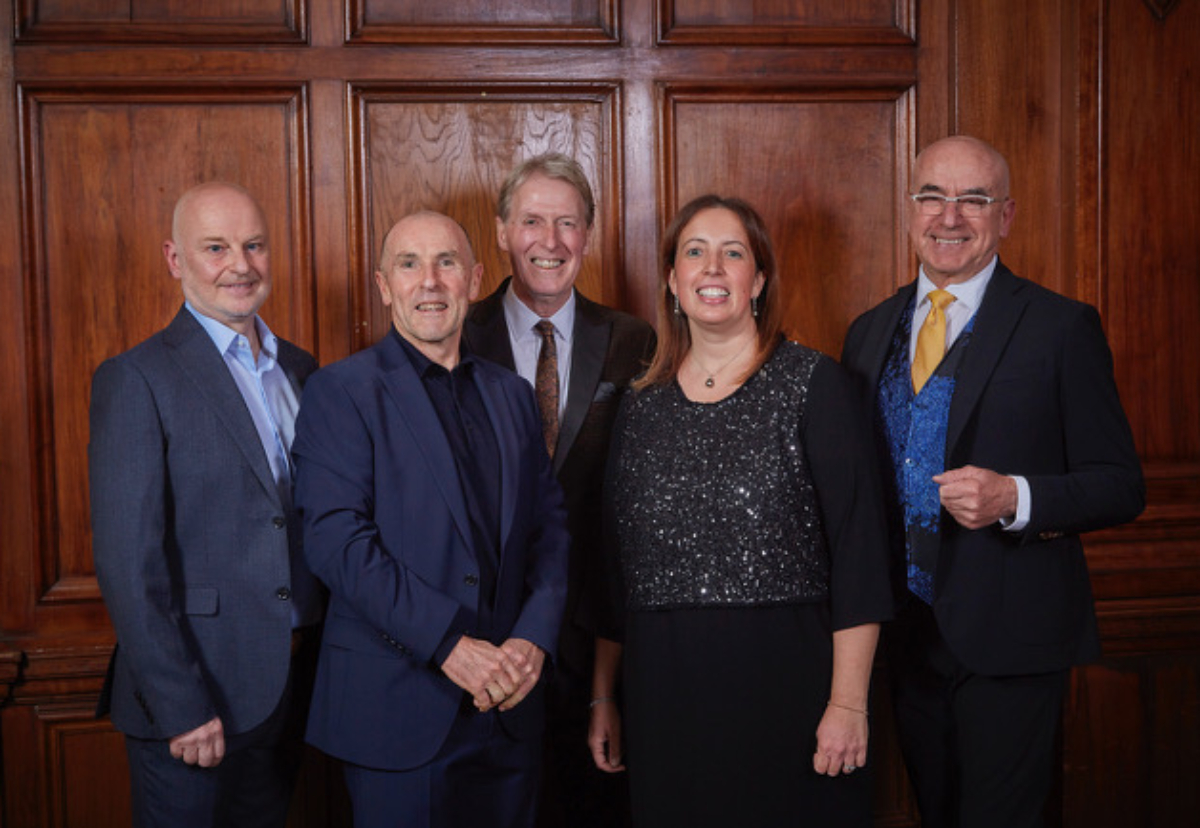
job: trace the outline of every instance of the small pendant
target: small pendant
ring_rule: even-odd
[[[713,377],[709,376],[705,381],[705,386],[708,388],[713,388],[715,383]]]

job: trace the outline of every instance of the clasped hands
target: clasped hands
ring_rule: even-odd
[[[503,712],[513,709],[525,698],[538,682],[544,662],[545,652],[535,644],[523,639],[508,639],[498,647],[485,640],[463,636],[442,665],[442,670],[452,681],[471,695],[475,706],[482,713],[496,707]]]

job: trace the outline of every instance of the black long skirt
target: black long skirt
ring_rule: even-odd
[[[695,609],[629,613],[624,650],[625,704],[624,734],[634,822],[638,828],[763,828],[809,826],[871,826],[869,768],[836,779],[819,775],[812,769],[816,730],[829,697],[832,660],[832,641],[826,605],[817,603],[775,607]]]

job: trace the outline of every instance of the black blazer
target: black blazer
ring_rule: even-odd
[[[278,704],[288,676],[291,642],[290,559],[301,554],[299,525],[291,508],[282,502],[252,418],[228,368],[206,331],[184,307],[167,328],[134,348],[101,364],[93,378],[90,418],[89,467],[94,560],[97,576],[118,640],[98,713],[111,712],[115,727],[135,737],[164,739],[191,730],[220,715],[227,735],[246,731],[265,720]],[[301,385],[316,368],[316,361],[306,352],[280,339],[278,359],[299,398]]]
[[[580,677],[591,677],[591,640],[596,624],[597,601],[602,600],[604,585],[604,555],[601,536],[601,509],[604,475],[610,436],[622,392],[648,365],[657,342],[653,328],[641,319],[590,301],[576,290],[576,313],[568,394],[554,459],[554,470],[565,494],[571,542],[567,605],[556,667]],[[510,280],[506,280],[495,292],[472,306],[464,327],[464,340],[471,352],[514,370],[514,362],[502,302]]]
[[[1117,394],[1111,354],[1096,309],[1019,278],[999,262],[977,313],[972,339],[963,357],[950,410],[945,456],[947,469],[970,465],[1028,478],[1032,505],[1029,525],[1020,533],[1004,532],[997,524],[977,530],[965,530],[943,510],[934,606],[941,633],[955,656],[974,673],[999,675],[1054,671],[1097,658],[1100,651],[1087,567],[1079,534],[1133,520],[1144,507],[1144,483],[1132,435]],[[855,321],[847,334],[842,360],[860,382],[865,399],[876,400],[879,379],[895,331],[915,290],[915,281]],[[879,462],[891,467],[881,438]]]

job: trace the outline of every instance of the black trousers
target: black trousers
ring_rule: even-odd
[[[543,772],[536,828],[627,828],[631,824],[627,773],[609,774],[596,768],[587,743],[587,733],[590,719],[591,677],[594,648],[591,636],[570,624],[564,626],[557,664],[551,668],[548,663],[547,701],[547,726],[544,742]]]
[[[220,764],[210,769],[188,764],[170,755],[168,740],[148,740],[125,736],[131,779],[133,825],[137,828],[284,828],[304,748],[303,737],[319,645],[319,635],[314,628],[297,637],[286,688],[274,712],[260,725],[243,734],[226,734],[226,755]]]
[[[883,646],[892,682],[894,705],[902,752],[915,790],[923,828],[1042,828],[1047,798],[1055,779],[1063,697],[1069,672],[1013,676],[982,676],[970,672],[947,650],[931,608],[914,598],[886,629]]]

